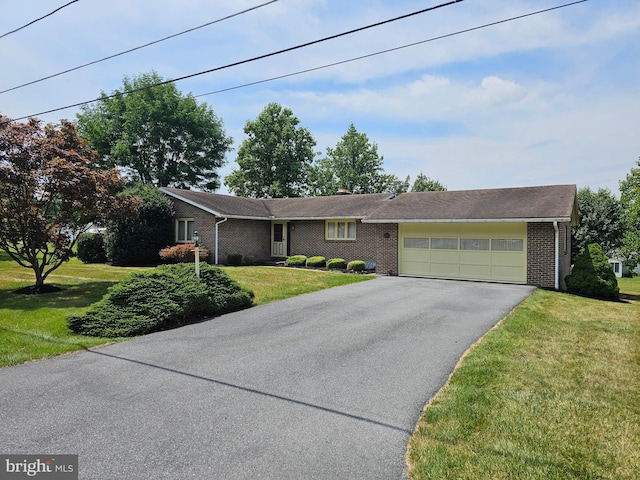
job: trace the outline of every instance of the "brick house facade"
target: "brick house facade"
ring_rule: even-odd
[[[454,224],[459,226],[462,237],[476,225],[491,222],[519,224],[526,228],[522,242],[525,246],[522,253],[524,276],[515,283],[525,283],[545,288],[565,288],[564,278],[570,273],[571,225],[577,222],[576,189],[574,185],[451,192],[426,192],[395,195],[379,194],[287,199],[252,199],[166,188],[162,190],[174,201],[176,229],[179,221],[193,222],[190,226],[199,233],[201,244],[209,249],[211,263],[217,256],[219,264],[226,264],[228,255],[238,253],[255,263],[266,263],[283,259],[288,255],[320,256],[350,260],[375,260],[377,274],[404,275],[399,260],[404,245],[399,226],[415,224]],[[352,223],[353,229],[348,238],[334,239],[328,233],[328,222]],[[281,224],[286,248],[279,257],[273,257],[274,224]]]

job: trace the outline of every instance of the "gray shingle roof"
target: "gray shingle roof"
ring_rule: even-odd
[[[405,193],[393,198],[388,194],[341,195],[322,197],[311,197],[280,199],[257,199],[169,188],[162,188],[165,193],[218,216],[233,218],[294,220],[299,219],[358,218],[371,223],[466,221],[551,221],[556,220],[577,222],[576,185],[552,185],[545,186],[438,192],[425,192]]]
[[[577,221],[576,185],[553,185],[544,186],[439,192],[407,193],[399,195],[396,199],[371,213],[364,221],[373,223],[384,222],[457,221],[516,220],[540,221],[567,220]]]

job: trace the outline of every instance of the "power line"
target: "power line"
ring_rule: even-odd
[[[141,49],[179,36],[229,19],[252,11],[278,1],[279,0],[272,0],[244,10],[207,23],[189,29],[136,47],[78,66],[50,75],[19,85],[0,91],[0,94],[6,93],[21,88],[68,73],[126,54],[136,51]]]
[[[179,81],[245,64],[293,51],[310,46],[355,33],[410,17],[414,16],[458,3],[465,0],[451,0],[451,1],[379,22],[355,29],[308,42],[266,54],[235,62],[218,67],[160,82],[154,84],[109,95],[104,95],[98,98],[69,105],[12,119],[10,121],[22,120],[29,117],[38,116],[93,103],[98,101],[117,97],[124,94],[128,94]]]
[[[4,37],[17,32],[39,21],[52,15],[66,7],[70,5],[79,1],[80,0],[73,0],[66,4],[63,5],[49,13],[30,22],[14,30],[8,32],[2,35],[0,35],[0,39]]]
[[[189,75],[124,92],[114,94],[45,111],[0,122],[1,125],[15,121],[56,112],[93,103],[105,99],[114,98],[121,95],[133,93],[155,87],[232,67],[280,54],[360,31],[403,18],[404,18],[465,0],[457,0],[392,19],[321,39],[267,54]],[[589,0],[578,0],[569,3],[501,20],[428,39],[341,61],[262,80],[202,94],[195,96],[197,97],[215,94],[246,87],[268,82],[346,63],[426,43],[501,24],[520,19],[587,2]]]
[[[323,65],[260,80],[205,93],[194,95],[194,98],[217,94],[225,92],[257,85],[294,76],[340,65],[372,57],[439,40],[501,24],[563,8],[586,2],[587,0],[578,0],[574,2],[505,19],[462,30],[447,34],[379,51]]]

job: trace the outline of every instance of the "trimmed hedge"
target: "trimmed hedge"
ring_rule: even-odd
[[[151,271],[134,274],[110,288],[101,300],[93,304],[82,317],[67,317],[67,325],[72,332],[79,334],[104,337],[128,337],[176,327],[217,314],[237,310],[251,306],[254,296],[253,292],[243,288],[219,268],[206,264],[201,265],[201,278],[196,278],[193,265],[183,264],[160,266]]]
[[[619,289],[616,277],[606,256],[598,244],[590,244],[576,259],[574,266],[570,275],[565,278],[568,292],[583,296],[600,299],[611,300],[619,300]]]
[[[326,261],[325,257],[321,256],[313,256],[315,257],[311,257],[307,258],[306,262],[306,266],[309,267],[313,267],[318,268],[325,267],[326,263]]]
[[[191,243],[186,243],[164,248],[159,251],[159,255],[163,262],[170,263],[193,263],[195,260],[195,244]],[[200,246],[199,256],[201,261],[206,261],[209,255],[209,251],[204,247]]]
[[[328,260],[326,264],[327,268],[330,269],[334,269],[343,270],[345,269],[347,264],[345,260],[341,258],[333,258],[329,260]]]
[[[107,257],[104,244],[103,235],[100,233],[83,233],[78,237],[77,246],[77,257],[84,263],[103,263],[107,262]]]
[[[350,270],[356,272],[361,272],[365,270],[365,262],[360,260],[353,260],[355,261],[350,261],[347,265],[347,270]]]
[[[304,266],[306,265],[307,257],[303,255],[295,255],[287,258],[285,262],[285,265],[290,266]]]

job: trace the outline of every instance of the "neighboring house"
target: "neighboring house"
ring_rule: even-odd
[[[198,231],[202,243],[212,252],[214,262],[224,264],[229,253],[240,253],[261,262],[281,260],[292,254],[376,261],[378,274],[417,276],[529,284],[547,288],[564,289],[564,279],[570,272],[571,226],[577,224],[576,185],[555,185],[546,186],[459,191],[345,195],[280,199],[256,199],[170,188],[161,189],[174,201],[176,243],[192,241],[194,231]]]
[[[622,278],[623,274],[623,270],[627,267],[623,267],[623,263],[621,259],[620,260],[617,256],[613,256],[615,257],[609,258],[609,263],[611,266],[614,273],[617,278]]]

